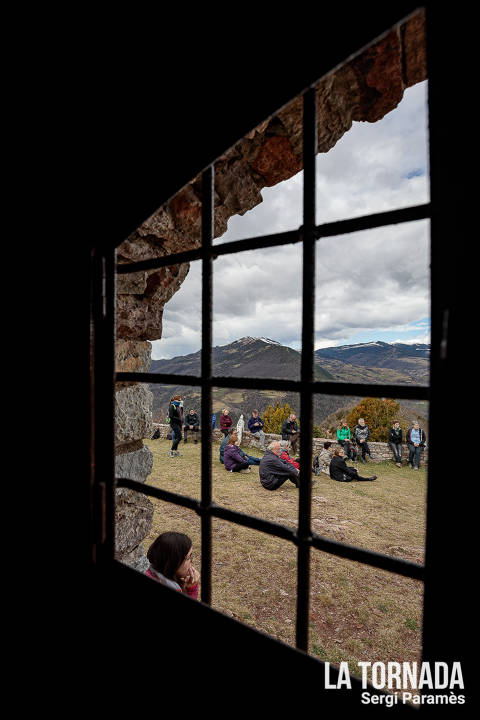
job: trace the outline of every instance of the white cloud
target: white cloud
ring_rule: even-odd
[[[317,248],[315,347],[348,343],[352,337],[361,333],[380,339],[379,333],[396,333],[399,342],[412,341],[412,331],[425,342],[430,328],[411,325],[429,315],[429,223],[420,221],[345,236],[318,240]],[[425,82],[408,89],[399,107],[376,124],[356,123],[327,154],[320,154],[317,159],[317,224],[427,202],[429,195]],[[295,245],[246,252],[220,257],[214,262],[214,344],[226,344],[245,335],[269,337],[299,349],[301,333],[301,246]],[[230,218],[227,231],[217,243],[293,229],[301,225],[303,177],[301,172],[292,179],[262,191],[263,202],[248,213]],[[180,290],[165,307],[163,339],[153,343],[153,358],[171,357],[197,351],[201,345],[201,263],[195,262]]]

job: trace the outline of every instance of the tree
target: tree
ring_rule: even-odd
[[[274,408],[272,405],[268,406],[262,416],[264,423],[264,432],[276,434],[281,434],[282,422],[294,412],[287,402],[283,407],[277,402]],[[299,426],[299,422],[297,418],[297,423]]]
[[[399,417],[400,404],[394,400],[389,398],[364,398],[361,402],[354,407],[345,417],[348,425],[353,432],[353,427],[357,424],[358,418],[363,417],[370,430],[370,440],[381,442],[388,442],[388,438],[389,430],[395,420],[399,421],[405,436],[407,426],[404,420]]]

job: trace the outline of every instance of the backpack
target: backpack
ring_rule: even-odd
[[[314,475],[319,475],[321,472],[320,466],[319,457],[318,455],[315,455],[313,460],[313,464],[312,468]]]
[[[159,428],[155,428],[154,432],[151,439],[159,439],[160,437],[160,432]]]

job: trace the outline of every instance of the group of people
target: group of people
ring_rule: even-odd
[[[367,455],[371,458],[373,457],[367,442],[371,433],[363,417],[359,419],[352,432],[343,418],[337,430],[337,441],[343,450],[346,459],[356,461],[358,454],[361,462],[365,463]],[[422,453],[426,446],[426,435],[424,430],[420,428],[418,421],[414,421],[406,434],[406,443],[409,451],[408,462],[408,467],[418,471]],[[393,453],[394,462],[398,467],[402,467],[402,456],[403,432],[398,421],[394,421],[389,431],[388,443]]]
[[[264,422],[255,408],[252,412],[247,425],[250,434],[259,440],[260,448],[265,454],[262,459],[245,453],[239,446],[239,436],[228,410],[223,408],[220,420],[220,428],[224,436],[220,449],[220,461],[229,472],[251,472],[250,466],[259,465],[261,484],[268,489],[275,489],[283,484],[286,480],[298,477],[299,469],[298,446],[300,434],[296,416],[293,412],[283,421],[281,431],[282,441],[275,441],[265,448]],[[364,418],[359,418],[352,432],[345,419],[342,419],[337,430],[337,442],[340,447],[334,451],[331,457],[329,449],[331,443],[325,443],[322,451],[315,458],[314,469],[321,467],[321,472],[327,472],[333,478],[340,481],[376,479],[376,476],[361,477],[356,469],[346,465],[347,459],[355,463],[358,458],[363,464],[374,457],[369,446],[370,430]],[[188,440],[188,433],[192,433],[197,444],[200,424],[198,415],[192,407],[184,418],[183,413],[183,403],[180,395],[176,395],[171,398],[167,419],[171,427],[172,445],[168,454],[171,458],[182,454],[177,450],[182,437],[182,424],[185,444]],[[422,453],[426,445],[426,433],[415,420],[406,433],[406,443],[409,451],[408,466],[418,471]],[[398,467],[402,467],[403,432],[399,422],[395,421],[389,431],[388,443],[393,453],[393,459]],[[272,455],[288,466],[288,473],[279,472],[277,480],[273,481],[271,467],[279,467]]]
[[[273,441],[265,449],[264,423],[257,410],[253,411],[248,423],[248,429],[259,441],[264,454],[261,458],[246,454],[239,446],[239,437],[226,408],[222,413],[221,428],[225,436],[220,446],[219,459],[227,471],[234,473],[249,473],[251,466],[258,466],[260,483],[266,490],[275,491],[288,481],[299,487],[300,458],[296,457],[299,432],[295,414],[291,414],[282,424],[282,441]],[[148,550],[147,557],[150,563],[145,575],[158,582],[197,600],[200,575],[192,563],[192,541],[186,534],[175,532],[165,532],[158,536]],[[321,451],[315,456],[313,470],[316,475],[322,471],[338,482],[365,481],[374,481],[378,476],[360,476],[357,469],[346,464],[347,459],[355,462],[358,454],[362,463],[372,456],[368,443],[370,432],[364,418],[360,418],[352,433],[344,418],[337,430],[337,441],[340,446],[331,453],[332,442],[325,442]],[[172,448],[169,452],[169,456],[180,455],[177,448],[182,436],[182,421],[184,429],[184,442],[187,442],[187,432],[194,432],[194,443],[198,442],[199,421],[197,413],[191,408],[184,420],[181,408],[181,397],[177,395],[172,398],[168,413],[172,434]],[[422,452],[426,445],[426,433],[415,420],[406,433],[406,442],[409,449],[408,466],[418,470]],[[388,442],[397,466],[401,467],[403,434],[399,421],[395,421],[389,431]]]

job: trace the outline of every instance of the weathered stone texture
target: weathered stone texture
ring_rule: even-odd
[[[152,437],[152,412],[153,396],[150,390],[146,387],[140,384],[134,385],[121,385],[117,386],[115,397],[115,435],[116,445],[120,445],[124,443],[128,443],[139,439]]]
[[[115,520],[115,552],[118,559],[122,559],[125,555],[134,551],[148,534],[151,528],[153,517],[154,508],[149,499],[145,496],[125,488],[117,488],[116,493]]]
[[[148,372],[151,361],[151,343],[146,341],[142,342],[129,341],[121,340],[117,340],[115,357],[116,365],[116,372]]]
[[[140,449],[132,452],[117,454],[115,458],[115,476],[118,478],[129,479],[143,483],[151,473],[153,468],[153,455],[149,449],[144,446]]]

